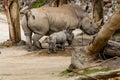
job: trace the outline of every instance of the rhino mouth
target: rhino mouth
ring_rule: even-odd
[[[94,30],[82,28],[84,27],[82,25],[80,28],[85,34],[89,35],[93,35],[99,32],[99,29],[98,28],[94,28]]]

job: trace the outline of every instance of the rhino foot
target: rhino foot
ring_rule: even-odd
[[[51,54],[53,52],[49,51],[48,50],[48,54]]]
[[[27,50],[30,51],[36,51],[41,49],[34,46],[32,46],[32,47]]]
[[[18,43],[16,44],[19,46],[26,45],[26,42],[23,40],[22,40]]]
[[[61,49],[61,51],[65,51],[65,49]]]
[[[57,51],[53,51],[49,50],[48,53],[49,54],[53,53],[57,53]]]

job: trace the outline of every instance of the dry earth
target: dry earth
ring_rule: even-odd
[[[50,56],[44,55],[40,55],[36,53],[38,52],[28,52],[23,48],[25,47],[12,47],[10,48],[2,48],[0,49],[1,53],[0,58],[0,80],[67,80],[68,78],[60,76],[60,72],[66,69],[67,69],[70,64],[70,57],[66,56],[55,55],[55,54]]]

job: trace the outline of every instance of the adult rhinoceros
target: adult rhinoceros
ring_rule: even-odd
[[[50,35],[50,34],[55,32],[60,31],[67,28],[68,27],[70,27],[72,29],[79,28],[81,29],[86,33],[91,35],[96,33],[97,31],[96,26],[88,17],[85,13],[83,9],[82,11],[82,8],[76,5],[63,5],[65,6],[57,7],[47,7],[43,6],[43,7],[32,9],[26,12],[22,19],[22,26],[26,37],[27,43],[30,49],[41,48],[41,46],[39,40],[39,39],[45,35]],[[33,38],[32,37],[32,33],[34,33]],[[33,39],[33,44],[32,42]]]

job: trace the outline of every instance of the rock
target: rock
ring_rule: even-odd
[[[8,40],[6,41],[5,41],[1,43],[0,42],[0,46],[3,46],[8,47],[13,46],[13,45],[12,41]]]

